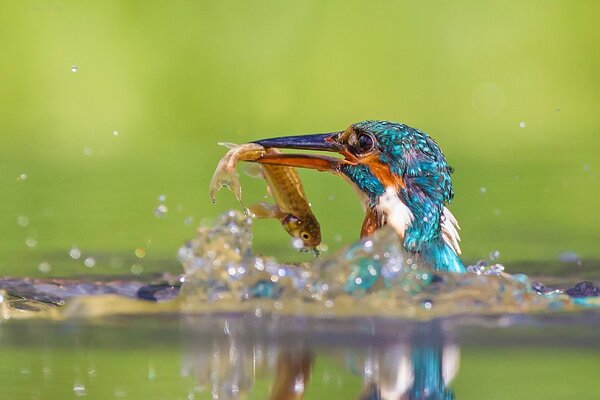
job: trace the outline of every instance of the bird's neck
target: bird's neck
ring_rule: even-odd
[[[361,236],[367,236],[383,225],[387,224],[391,225],[402,239],[405,248],[421,258],[424,263],[439,271],[465,272],[465,267],[456,254],[460,252],[458,241],[457,225],[452,214],[443,206],[448,197],[434,190],[434,184],[429,192],[425,192],[416,184],[405,181],[405,187],[401,189],[394,187],[385,187],[370,171],[368,166],[362,165],[351,168],[342,168],[342,173],[364,197],[366,214],[362,229]]]

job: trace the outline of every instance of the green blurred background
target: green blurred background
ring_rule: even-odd
[[[500,250],[500,261],[555,260],[566,250],[590,259],[600,256],[597,236],[599,183],[600,73],[599,31],[600,8],[595,1],[459,2],[235,1],[205,2],[179,1],[1,1],[0,6],[0,222],[0,275],[34,275],[41,269],[54,276],[78,273],[122,273],[180,269],[174,260],[177,248],[193,235],[196,225],[237,204],[230,193],[220,192],[217,205],[211,205],[207,193],[210,177],[224,150],[216,141],[243,142],[268,136],[334,131],[364,119],[385,119],[402,122],[426,131],[436,139],[455,168],[455,200],[450,207],[461,222],[465,260],[485,259],[491,251]],[[330,252],[357,238],[362,216],[354,191],[338,177],[311,171],[300,172]],[[256,250],[291,259],[303,259],[291,249],[289,238],[274,220],[255,222]],[[246,202],[263,198],[264,182],[243,177]],[[154,215],[162,194],[169,211],[162,218]],[[74,261],[67,254],[74,245],[84,253]],[[88,256],[98,260],[93,268],[86,268],[82,261]]]

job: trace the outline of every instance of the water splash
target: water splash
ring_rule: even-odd
[[[246,313],[258,316],[271,314],[336,318],[369,316],[423,320],[464,314],[485,315],[579,310],[583,307],[600,307],[600,290],[590,281],[567,292],[547,287],[521,274],[511,275],[498,263],[489,264],[483,261],[469,267],[466,274],[441,273],[422,266],[413,255],[405,251],[394,231],[384,227],[371,236],[358,241],[332,255],[305,263],[282,263],[273,257],[255,254],[252,248],[252,218],[240,212],[230,211],[217,218],[212,225],[199,227],[195,236],[179,249],[178,256],[185,272],[182,276],[156,282],[142,282],[131,277],[115,281],[100,281],[9,279],[0,280],[0,289],[5,289],[0,314],[7,318],[45,317],[54,319],[95,317],[124,314],[156,314],[165,313],[200,314],[220,312]],[[134,263],[130,270],[133,275],[143,274],[143,266]],[[141,260],[145,255],[145,249],[137,248],[134,255]]]
[[[219,310],[231,309],[235,306],[237,310],[256,309],[257,303],[267,312],[311,314],[317,316],[351,316],[370,315],[424,319],[458,314],[475,313],[529,312],[572,308],[574,304],[570,297],[559,291],[538,292],[534,282],[524,275],[511,275],[505,272],[503,265],[482,263],[469,267],[469,273],[459,274],[434,272],[418,263],[413,256],[405,251],[394,232],[385,228],[329,257],[302,264],[290,264],[280,263],[272,257],[255,255],[252,250],[251,219],[240,213],[231,211],[219,218],[212,227],[200,227],[195,238],[179,250],[179,257],[186,273],[186,281],[182,289],[182,300],[189,306],[188,310],[198,309],[198,305]]]

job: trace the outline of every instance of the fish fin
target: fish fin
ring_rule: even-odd
[[[279,209],[274,205],[269,203],[263,202],[259,202],[249,206],[248,209],[253,217],[260,219],[269,218],[273,218],[280,219],[280,214]]]
[[[238,145],[234,143],[228,142],[218,142],[217,144],[221,146],[223,146],[229,149],[232,149],[238,147]]]
[[[209,195],[213,203],[216,203],[216,194],[221,188],[225,187],[231,190],[234,194],[237,199],[241,202],[241,187],[237,173],[237,172],[229,170],[225,168],[221,168],[220,162],[219,165],[215,171],[210,183],[209,190]]]
[[[262,168],[259,164],[248,164],[243,168],[243,172],[248,176],[254,178],[261,178],[263,177]]]
[[[273,194],[271,189],[270,186],[267,186],[266,191],[264,198],[273,198]]]
[[[232,143],[220,142],[219,144],[224,146],[230,149],[224,157],[219,162],[212,178],[209,190],[209,194],[212,201],[215,202],[216,193],[223,187],[227,187],[233,192],[237,199],[241,202],[241,185],[239,180],[239,176],[236,171],[236,166],[239,160],[247,160],[252,161],[262,156],[265,150],[262,146],[255,144],[251,144],[237,145]]]

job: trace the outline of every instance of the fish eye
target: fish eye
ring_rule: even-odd
[[[361,154],[366,153],[373,149],[374,145],[374,140],[372,136],[366,133],[360,133],[357,138],[355,146],[354,146],[357,153],[357,154]]]

